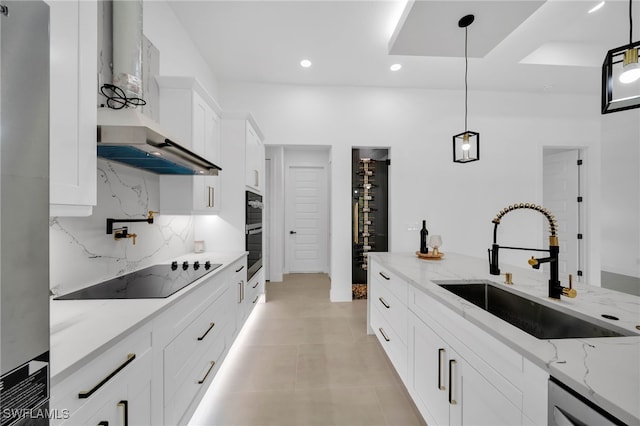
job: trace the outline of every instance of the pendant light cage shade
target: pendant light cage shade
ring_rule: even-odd
[[[480,135],[478,132],[468,131],[464,132],[453,136],[453,161],[457,163],[466,163],[480,160],[480,149],[479,145],[480,141]]]
[[[640,78],[630,82],[625,82],[621,81],[621,75],[632,73],[640,73],[640,65],[638,62],[638,50],[640,47],[640,41],[632,43],[609,50],[603,63],[602,72],[602,86],[601,113],[605,114],[625,110],[632,109],[640,107]]]

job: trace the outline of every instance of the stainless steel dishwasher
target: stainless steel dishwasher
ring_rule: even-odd
[[[626,425],[596,405],[592,402],[581,396],[556,379],[551,377],[548,383],[548,396],[549,400],[548,411],[548,424],[551,426],[597,426]]]

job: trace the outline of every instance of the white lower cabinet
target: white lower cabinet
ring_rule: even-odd
[[[422,289],[400,278],[400,274],[372,258],[369,270],[369,333],[375,334],[419,410],[429,425],[517,425],[546,424],[546,393],[548,374],[515,351],[430,296]]]
[[[435,332],[415,315],[410,314],[410,333],[409,376],[412,380],[408,385],[415,402],[428,424],[441,425],[522,425],[522,414],[520,408],[515,406],[506,396],[476,370]],[[513,391],[512,386],[501,391]]]
[[[149,321],[110,344],[99,356],[80,361],[83,365],[52,387],[50,408],[69,413],[68,419],[52,420],[51,424],[68,426],[159,425],[186,425],[221,365],[237,334],[263,291],[264,274],[260,272],[246,283],[246,255],[215,274]],[[235,298],[240,295],[240,287],[246,296],[241,318],[238,313]]]
[[[147,325],[135,331],[69,376],[53,388],[50,407],[59,411],[68,410],[69,418],[60,423],[68,426],[83,425],[151,425],[151,360],[152,356],[151,345],[151,326]],[[58,424],[53,419],[51,424]]]

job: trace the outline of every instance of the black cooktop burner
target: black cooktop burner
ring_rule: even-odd
[[[173,265],[166,264],[156,265],[123,275],[101,283],[55,298],[54,300],[114,299],[166,298],[180,290],[221,266],[221,264],[211,264],[207,261],[207,267],[201,265],[195,270],[192,264],[185,270],[182,265],[177,268]]]

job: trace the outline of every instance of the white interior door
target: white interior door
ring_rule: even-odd
[[[285,237],[287,252],[287,260],[286,271],[291,272],[301,272],[305,273],[318,272],[326,272],[327,234],[327,223],[328,211],[327,206],[326,169],[322,166],[292,166],[288,166],[287,175],[285,200],[286,208],[285,213],[286,233]]]
[[[560,279],[565,286],[568,281],[567,275],[571,274],[579,281],[578,270],[580,270],[581,240],[577,239],[580,232],[580,216],[578,197],[580,193],[578,161],[579,157],[579,150],[550,150],[545,152],[543,164],[543,205],[555,216],[558,226],[558,237],[560,249],[559,258],[559,269]],[[548,240],[548,233],[545,228],[545,244]],[[548,266],[544,265],[547,271]]]

